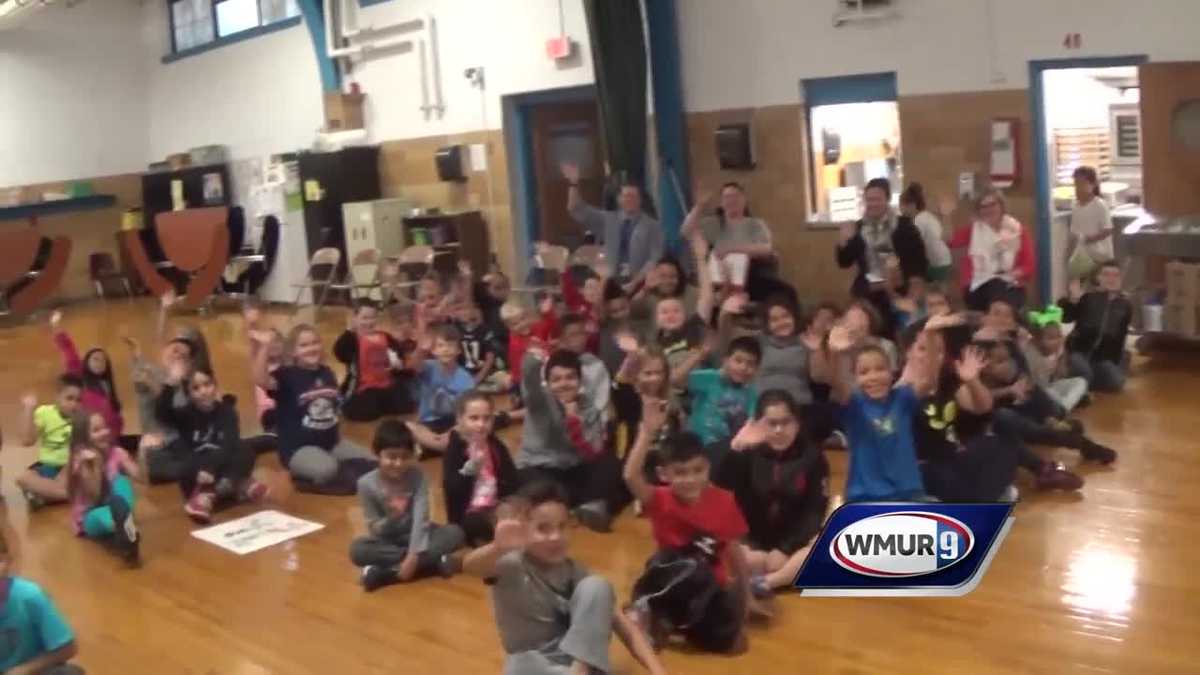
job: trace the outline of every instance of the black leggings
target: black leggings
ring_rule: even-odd
[[[597,501],[603,501],[610,515],[615,515],[623,502],[622,488],[621,463],[612,452],[608,451],[597,458],[569,468],[527,467],[518,470],[518,480],[521,485],[543,480],[559,483],[567,492],[571,507]]]
[[[416,409],[406,388],[407,382],[399,379],[392,387],[379,389],[364,389],[349,396],[342,408],[343,415],[350,421],[374,421],[384,416],[410,414]]]
[[[1023,445],[995,435],[987,434],[968,439],[962,450],[949,458],[926,462],[921,466],[926,493],[946,502],[994,501],[1000,498],[1014,478]]]
[[[188,456],[182,457],[180,463],[179,487],[185,499],[192,495],[198,483],[197,476],[202,471],[206,471],[214,476],[216,483],[224,479],[232,483],[234,490],[239,490],[252,473],[256,457],[252,450],[239,442],[235,450],[222,461],[215,462],[211,452],[193,452]]]

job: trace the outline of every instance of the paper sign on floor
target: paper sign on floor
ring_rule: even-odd
[[[244,555],[323,529],[323,524],[304,520],[273,510],[265,510],[234,520],[191,532],[195,537],[240,555]]]

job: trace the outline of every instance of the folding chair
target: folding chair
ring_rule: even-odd
[[[533,295],[544,292],[555,293],[559,292],[559,282],[561,277],[566,271],[570,254],[567,248],[562,246],[549,246],[540,254],[534,256],[534,266],[530,271],[526,286],[514,286],[510,291]]]
[[[369,298],[372,291],[381,291],[381,273],[382,257],[380,251],[374,248],[370,248],[359,251],[350,262],[343,280],[339,283],[331,284],[331,289],[348,292],[352,301],[357,297],[357,291],[366,289]]]
[[[314,293],[315,299],[315,290],[318,286],[322,288],[320,299],[316,304],[318,311],[323,307],[329,289],[334,283],[341,257],[340,251],[336,248],[328,247],[317,250],[312,256],[304,280],[291,285],[298,290],[294,305],[298,307],[303,293],[306,289]],[[317,273],[321,267],[328,267],[328,271],[320,270],[323,274]]]

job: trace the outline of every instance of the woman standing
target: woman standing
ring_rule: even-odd
[[[1099,180],[1095,168],[1080,165],[1073,173],[1077,203],[1072,211],[1069,228],[1070,233],[1067,256],[1069,280],[1079,280],[1090,276],[1101,264],[1114,259],[1113,226],[1109,210],[1101,196]]]
[[[961,281],[965,287],[965,297],[968,308],[975,311],[986,311],[993,301],[1002,298],[1018,309],[1024,306],[1026,295],[1025,286],[1034,273],[1034,252],[1032,239],[1027,229],[1015,218],[1007,213],[1005,201],[999,190],[992,189],[980,196],[975,203],[976,215],[972,223],[959,228],[949,242],[950,248],[966,248],[968,252],[960,268]]]
[[[921,235],[928,263],[928,280],[935,282],[943,282],[948,278],[952,267],[952,255],[943,237],[942,224],[936,216],[927,210],[927,204],[922,185],[914,182],[910,184],[900,196],[899,201],[901,214],[911,219]]]
[[[909,216],[896,213],[890,206],[891,188],[886,178],[876,178],[868,182],[864,191],[864,216],[855,223],[847,223],[842,226],[840,239],[836,249],[836,259],[839,267],[846,268],[857,265],[857,273],[850,292],[856,297],[869,299],[888,323],[887,332],[893,334],[891,301],[885,286],[889,261],[897,261],[905,284],[915,277],[928,278],[929,264],[921,234]]]

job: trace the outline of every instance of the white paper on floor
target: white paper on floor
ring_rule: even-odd
[[[245,555],[323,529],[323,524],[304,520],[273,510],[265,510],[241,518],[192,532],[192,536],[240,555]]]

